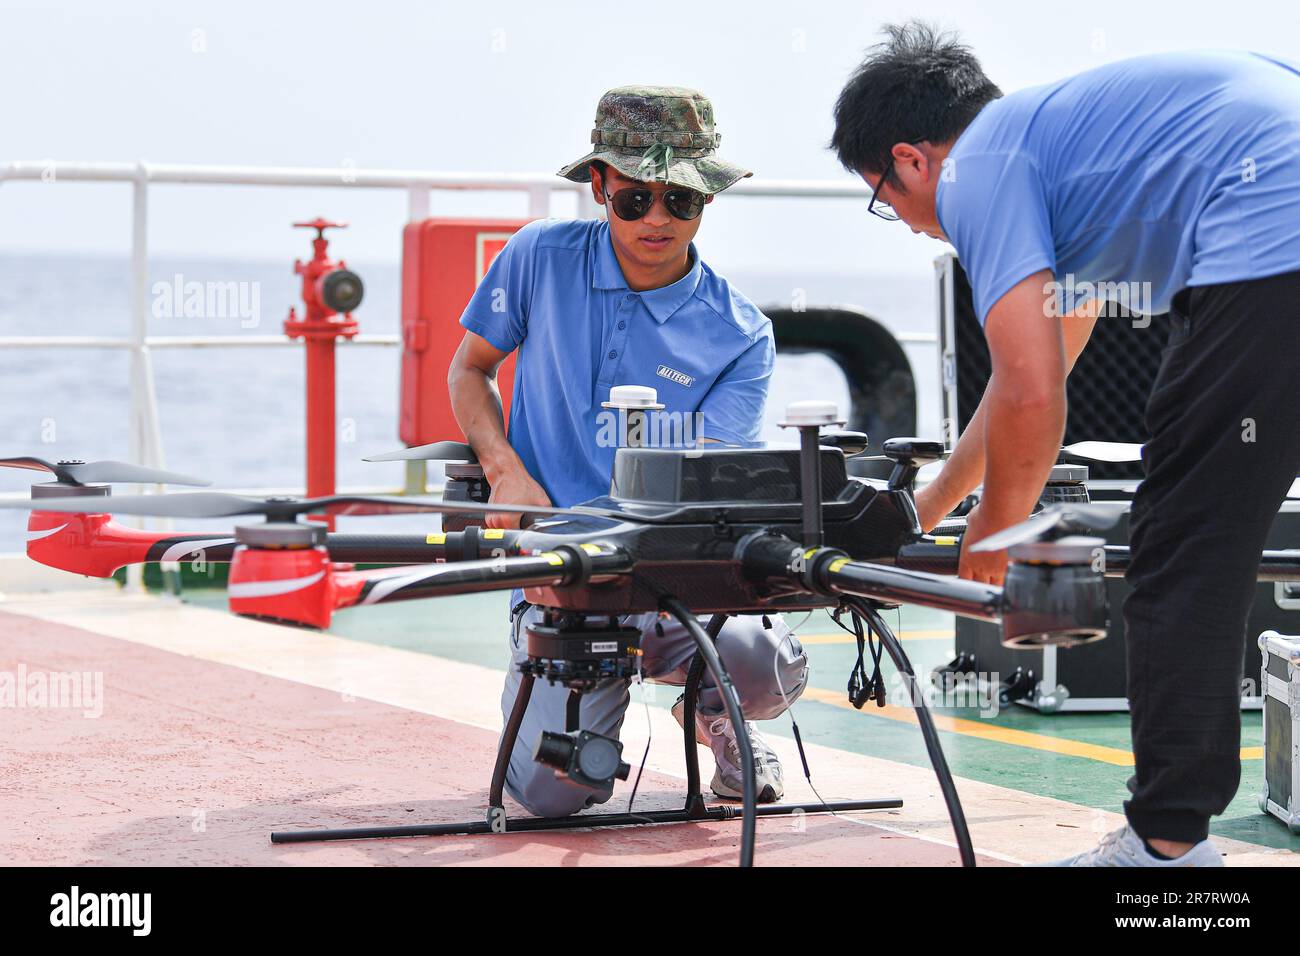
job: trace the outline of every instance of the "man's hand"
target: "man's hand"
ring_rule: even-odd
[[[512,504],[550,507],[552,503],[545,491],[528,473],[521,465],[503,472],[492,484],[490,504]],[[486,525],[490,528],[519,528],[521,519],[521,513],[489,513],[486,517]]]
[[[977,505],[967,516],[967,528],[962,539],[959,572],[959,577],[979,582],[1002,586],[1005,575],[1008,558],[1007,550],[992,552],[972,552],[971,546],[1016,522],[1012,521],[994,521],[985,517],[981,506]]]

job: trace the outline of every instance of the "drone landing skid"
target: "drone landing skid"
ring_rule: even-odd
[[[559,818],[531,817],[508,819],[504,806],[504,788],[507,769],[537,675],[525,672],[498,748],[485,820],[459,823],[283,831],[272,832],[271,841],[276,844],[344,840],[534,832],[733,820],[743,820],[743,810],[730,805],[708,805],[702,793],[695,727],[695,705],[706,664],[704,654],[697,652],[691,663],[685,687],[683,725],[687,779],[686,803],[681,809],[615,813],[580,814]],[[753,807],[753,817],[765,817],[902,808],[904,802],[896,797],[868,800],[766,805]],[[716,639],[727,616],[715,613],[705,631],[709,640]],[[742,729],[746,726],[743,720],[736,725]]]

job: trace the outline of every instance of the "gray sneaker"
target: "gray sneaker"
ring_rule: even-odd
[[[1043,865],[1054,867],[1220,867],[1224,865],[1220,854],[1208,839],[1198,843],[1180,857],[1168,860],[1162,859],[1151,854],[1143,841],[1128,825],[1106,835],[1094,849],[1078,855]]]
[[[726,716],[708,717],[696,712],[696,738],[699,743],[708,745],[713,753],[716,767],[710,786],[713,792],[720,797],[737,800],[743,799],[743,778],[738,744],[730,720]],[[745,722],[753,749],[755,767],[756,801],[760,803],[771,803],[780,800],[784,793],[783,772],[776,753],[758,732],[752,722]],[[679,697],[671,710],[679,725],[683,725],[684,709],[684,697]]]

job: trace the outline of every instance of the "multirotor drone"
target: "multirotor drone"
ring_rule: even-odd
[[[238,615],[324,628],[338,608],[477,592],[522,589],[526,600],[542,609],[540,624],[530,627],[520,689],[499,746],[486,819],[467,823],[275,832],[273,842],[509,832],[734,819],[734,806],[704,804],[693,727],[695,699],[704,670],[710,671],[738,737],[743,773],[741,864],[752,864],[756,816],[899,807],[895,798],[757,807],[752,749],[738,698],[713,643],[729,616],[825,609],[850,620],[859,643],[879,641],[905,679],[950,814],[963,865],[976,861],[952,777],[907,654],[879,612],[905,603],[1001,624],[1004,644],[1021,647],[1086,643],[1106,636],[1108,615],[1104,577],[1124,574],[1129,550],[1083,533],[1115,524],[1118,510],[1088,503],[1056,504],[973,546],[981,550],[1008,550],[1009,568],[1002,588],[956,578],[964,519],[951,518],[930,534],[920,532],[912,488],[920,467],[945,457],[942,444],[913,438],[889,439],[882,448],[894,467],[887,481],[853,477],[847,463],[866,448],[866,435],[833,430],[842,423],[831,403],[796,402],[782,424],[799,432],[799,447],[619,447],[608,494],[569,509],[494,504],[469,446],[451,441],[401,450],[375,459],[451,461],[444,498],[343,495],[311,499],[247,497],[213,492],[111,496],[110,482],[201,484],[199,479],[113,462],[52,464],[33,458],[0,459],[0,464],[51,471],[56,480],[33,486],[31,502],[0,502],[0,508],[30,508],[28,555],[41,563],[82,574],[109,576],[122,565],[201,556],[209,562],[230,562],[228,605]],[[597,785],[628,775],[619,743],[578,727],[578,697],[602,681],[631,680],[638,674],[641,633],[618,622],[623,615],[649,612],[670,616],[686,627],[698,646],[685,693],[686,805],[678,810],[592,814],[563,818],[506,818],[503,795],[506,768],[536,679],[568,687],[570,723],[564,734],[544,734],[536,756],[562,774]],[[303,517],[320,512],[343,515],[431,512],[444,515],[443,532],[416,535],[336,534]],[[261,517],[226,534],[163,534],[121,526],[112,514],[182,518]],[[1263,554],[1260,580],[1300,579],[1300,550]],[[522,531],[481,527],[489,512],[526,514]],[[1083,457],[1132,453],[1100,442],[1065,449]],[[397,566],[354,570],[361,562]],[[853,702],[860,708],[872,695],[859,692]]]

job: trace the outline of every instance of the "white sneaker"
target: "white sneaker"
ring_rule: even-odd
[[[710,786],[713,792],[720,797],[737,800],[743,799],[743,778],[739,748],[730,720],[725,716],[707,717],[696,711],[696,738],[699,743],[708,745],[713,753],[716,767]],[[756,803],[771,803],[780,800],[784,793],[783,772],[775,751],[758,732],[753,722],[746,722],[753,752],[755,768]],[[683,725],[684,709],[684,696],[680,696],[671,709],[679,725]]]
[[[1043,865],[1054,867],[1220,867],[1224,865],[1220,854],[1208,839],[1197,843],[1182,856],[1167,860],[1154,856],[1147,848],[1145,843],[1128,825],[1106,835],[1094,849],[1078,855]]]

